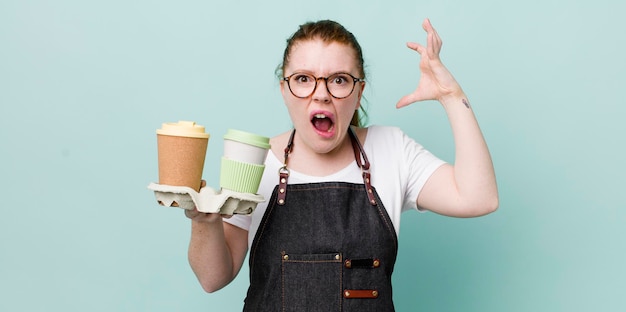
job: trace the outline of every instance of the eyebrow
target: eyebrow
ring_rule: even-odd
[[[309,74],[318,78],[322,78],[322,77],[326,78],[337,74],[347,74],[355,76],[358,76],[351,73],[348,71],[340,71],[332,72],[329,74],[325,76],[319,76],[315,75],[312,71],[304,70],[296,70],[292,72],[291,75],[296,74]],[[289,75],[288,75],[286,76],[291,76]]]

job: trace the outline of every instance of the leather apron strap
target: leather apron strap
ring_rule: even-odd
[[[360,142],[359,142],[358,138],[351,127],[349,127],[348,132],[350,136],[356,162],[361,170],[364,183],[369,200],[372,205],[377,205],[377,202],[373,192],[371,181],[371,176],[369,170],[370,164]],[[287,190],[287,185],[289,174],[289,170],[287,166],[288,157],[293,147],[293,142],[296,130],[294,128],[289,139],[288,144],[284,151],[284,160],[283,165],[279,170],[278,199],[278,205],[285,205]]]

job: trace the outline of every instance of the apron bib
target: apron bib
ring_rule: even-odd
[[[245,302],[244,311],[394,311],[392,299],[391,277],[397,254],[397,237],[390,219],[369,179],[369,163],[356,136],[349,130],[358,165],[363,171],[364,184],[341,182],[330,182],[287,185],[289,172],[286,166],[287,158],[292,146],[295,129],[285,150],[285,166],[280,170],[279,184],[275,187],[252,244],[249,257],[250,273],[250,285]]]

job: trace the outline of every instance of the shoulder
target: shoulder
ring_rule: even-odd
[[[370,158],[378,158],[377,160],[391,161],[408,164],[421,164],[425,161],[430,162],[432,158],[436,158],[429,151],[398,127],[392,126],[369,126],[366,139],[363,145],[366,152]]]
[[[289,131],[284,132],[277,135],[271,138],[270,140],[271,152],[278,157],[279,155],[283,155],[284,151],[284,149],[287,145],[289,141],[289,139],[293,130],[289,130]]]
[[[368,127],[366,137],[364,141],[364,145],[376,145],[377,147],[382,144],[385,145],[395,145],[402,144],[406,137],[406,135],[400,128],[393,126],[384,126],[374,125]]]
[[[384,135],[391,136],[404,135],[404,132],[399,127],[395,126],[373,125],[366,127],[368,135],[371,133],[375,135]]]

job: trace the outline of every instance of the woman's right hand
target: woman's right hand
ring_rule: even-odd
[[[201,212],[196,207],[192,210],[185,210],[185,216],[192,220],[191,225],[191,235],[188,253],[189,262],[194,273],[205,291],[213,292],[225,286],[233,280],[240,270],[247,253],[248,239],[248,231],[222,221],[222,219],[231,217],[217,213],[209,213]],[[207,185],[204,179],[201,184],[201,189]]]
[[[184,212],[186,217],[194,221],[202,223],[210,223],[221,222],[222,218],[230,218],[232,215],[224,215],[217,213],[207,213],[199,211],[195,206],[193,210],[185,210]],[[206,186],[206,181],[201,179],[201,190]]]
[[[196,222],[203,223],[211,223],[222,222],[222,217],[224,217],[224,215],[222,215],[218,213],[207,213],[198,211],[196,207],[192,210],[185,210],[185,216],[190,219]],[[229,217],[230,216],[226,216],[225,217]]]

